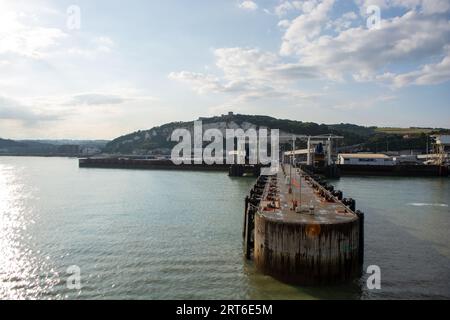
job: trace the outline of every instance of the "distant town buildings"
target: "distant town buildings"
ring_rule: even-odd
[[[91,156],[96,155],[101,153],[101,149],[94,147],[83,147],[85,148],[81,148],[80,155],[83,156]]]

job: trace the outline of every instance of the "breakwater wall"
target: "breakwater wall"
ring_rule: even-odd
[[[188,164],[176,165],[170,160],[137,159],[121,158],[88,158],[84,159],[79,159],[79,168],[101,168],[124,169],[133,169],[156,170],[178,170],[201,171],[218,171],[229,172],[230,165],[224,164],[217,164],[209,165],[204,163],[202,164]]]
[[[262,272],[287,283],[302,285],[326,285],[346,282],[360,276],[364,258],[364,214],[356,209],[356,200],[343,197],[343,192],[322,181],[318,181],[303,172],[296,171],[295,175],[289,177],[284,173],[258,180],[246,201],[246,211],[244,215],[244,252],[247,258],[253,258],[256,267]],[[296,190],[291,188],[293,184],[299,186]]]
[[[418,177],[448,177],[450,173],[448,166],[428,165],[356,165],[336,165],[339,171],[341,176],[350,175],[384,176],[395,176]]]

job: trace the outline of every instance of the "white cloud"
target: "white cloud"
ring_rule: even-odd
[[[282,28],[286,28],[286,29],[290,27],[291,23],[290,21],[285,19],[286,20],[283,20],[279,21],[278,26],[278,27]]]
[[[154,97],[140,94],[141,92],[132,88],[116,88],[105,91],[98,91],[77,93],[69,96],[50,97],[50,103],[55,105],[57,104],[77,107],[78,106],[84,106],[97,107],[121,105],[134,101],[154,101],[158,100]]]
[[[315,8],[318,3],[319,0],[306,0],[308,1],[304,1],[302,5],[302,9],[303,13],[309,13]]]
[[[183,71],[170,74],[168,78],[189,84],[195,91],[201,94],[210,93],[224,93],[234,95],[236,99],[235,102],[240,102],[259,99],[269,99],[276,98],[287,99],[292,98],[305,99],[317,95],[299,91],[291,87],[291,84],[299,78],[315,78],[317,75],[315,68],[291,63],[283,63],[277,55],[269,52],[265,52],[255,48],[221,48],[214,51],[216,61],[216,65],[223,75],[220,77],[209,74],[198,73]]]
[[[258,9],[258,5],[253,1],[246,0],[248,1],[244,1],[239,4],[239,8],[246,10],[253,11],[257,10]]]
[[[313,8],[317,5],[318,1],[319,0],[308,0],[304,1],[283,1],[278,5],[276,6],[274,10],[277,15],[281,17],[286,15],[291,12],[300,11],[304,12],[302,13],[307,13],[311,12]]]
[[[275,53],[252,48],[222,48],[214,51],[216,62],[220,75],[184,71],[170,74],[169,78],[189,84],[197,93],[222,93],[232,97],[230,103],[236,105],[257,100],[266,100],[275,99],[285,101],[289,100],[298,102],[306,99],[310,102],[322,95],[298,89],[301,82],[312,79],[327,79],[332,81],[381,82],[400,87],[414,84],[421,85],[440,83],[450,79],[450,59],[448,55],[450,44],[450,22],[446,13],[446,5],[441,6],[442,12],[436,12],[436,7],[429,4],[434,10],[433,14],[426,13],[421,1],[417,0],[417,6],[407,3],[410,9],[400,16],[383,20],[382,27],[378,30],[369,30],[356,12],[349,11],[334,19],[330,18],[336,0],[328,0],[318,1],[312,0],[294,4],[294,1],[284,1],[274,10],[280,17],[295,9],[301,13],[293,20],[283,19],[279,21],[278,26],[285,30],[280,51]],[[398,74],[388,70],[403,64],[413,70]],[[407,6],[400,0],[394,0],[396,6]],[[347,102],[343,101],[342,105],[352,106]],[[430,58],[439,62],[429,63]],[[389,101],[376,99],[377,102]]]
[[[29,125],[33,125],[39,122],[46,121],[54,121],[60,119],[59,115],[39,108],[33,108],[30,106],[17,99],[0,95],[0,120],[8,120],[21,121]]]
[[[327,29],[332,29],[338,33],[342,32],[342,31],[350,28],[354,22],[358,17],[356,13],[352,11],[351,11],[344,14],[339,18],[335,20],[330,20],[327,24]]]
[[[93,42],[96,44],[96,50],[97,50],[101,52],[110,52],[115,46],[115,42],[109,37],[103,36],[98,37],[94,38]]]
[[[82,33],[74,35],[65,31],[61,28],[43,24],[47,17],[56,15],[60,15],[60,19],[64,17],[63,13],[38,3],[24,6],[20,2],[15,3],[0,1],[0,6],[2,9],[0,12],[0,61],[11,63],[9,60],[14,60],[11,56],[51,61],[51,59],[58,55],[75,55],[87,58],[95,58],[102,54],[110,53],[116,45],[114,41],[109,37]]]
[[[438,84],[450,80],[450,51],[440,62],[432,64],[427,64],[417,70],[401,74],[385,73],[377,78],[384,81],[392,82],[396,87],[402,87],[410,85],[423,85]]]
[[[47,50],[55,46],[58,42],[67,37],[67,34],[59,29],[39,26],[34,26],[24,23],[24,21],[28,21],[30,18],[27,14],[10,11],[0,11],[0,54],[14,54],[30,58],[41,58]]]
[[[275,8],[275,12],[279,17],[283,16],[295,8],[292,2],[288,1],[284,1],[276,7]]]
[[[328,19],[328,14],[331,10],[335,0],[324,0],[312,9],[310,12],[302,14],[293,20],[290,26],[284,34],[282,46],[280,51],[282,55],[289,55],[295,53],[298,48],[308,43],[313,39],[320,35],[322,31],[322,27]]]
[[[136,108],[150,105],[151,97],[127,90],[120,90],[125,86],[134,86],[126,80],[118,79],[111,69],[110,61],[105,58],[113,52],[117,46],[112,38],[91,30],[71,31],[66,28],[65,18],[67,18],[64,6],[50,7],[47,0],[25,1],[0,1],[0,133],[7,136],[16,135],[21,136],[31,132],[47,135],[46,129],[54,128],[55,132],[59,134],[70,127],[73,132],[81,132],[85,122],[91,120],[99,123],[106,114],[123,114],[125,109],[131,107]],[[121,87],[108,90],[113,83],[117,83]],[[110,72],[111,77],[107,78],[105,74]],[[71,91],[78,92],[74,94],[67,93]],[[72,123],[77,118],[77,124]],[[51,120],[51,127],[47,124]],[[71,125],[67,126],[69,120]]]
[[[450,11],[450,1],[446,0],[423,0],[421,1],[420,2],[422,7],[422,11],[427,14],[441,13]]]
[[[328,16],[335,0],[326,0],[319,4],[308,14],[302,14],[293,20],[284,35],[280,53],[287,56],[298,57],[300,65],[314,67],[318,69],[322,75],[328,78],[341,81],[350,76],[357,81],[373,81],[382,79],[379,75],[393,66],[405,63],[416,65],[424,62],[433,57],[443,57],[450,38],[450,23],[446,12],[447,6],[443,6],[440,14],[436,12],[432,15],[426,14],[421,10],[409,10],[404,15],[388,19],[383,19],[380,30],[369,30],[364,26],[352,26],[352,21],[358,17],[353,13],[348,13],[333,21]],[[324,32],[322,26],[325,21],[328,21],[328,28],[333,27],[337,34],[333,36]],[[425,77],[421,83],[426,84]],[[435,77],[440,80],[446,77]],[[401,0],[396,0],[397,4]],[[437,71],[433,69],[429,72]]]
[[[186,83],[192,86],[194,90],[201,94],[211,92],[216,92],[222,90],[222,86],[220,83],[219,79],[213,76],[200,73],[191,72],[187,71],[182,71],[180,72],[173,72],[169,74],[169,79],[175,80]]]
[[[71,100],[67,104],[80,105],[85,105],[89,106],[94,105],[115,105],[124,103],[127,99],[126,98],[116,94],[94,93],[85,93],[79,94],[73,96]]]
[[[67,49],[55,53],[60,54],[67,54],[81,57],[89,59],[93,59],[97,58],[102,55],[111,53],[116,46],[115,42],[109,37],[104,36],[101,36],[88,39],[85,44],[67,48]]]
[[[104,113],[114,110],[118,110],[121,108],[110,108],[114,106],[127,107],[133,104],[153,102],[157,100],[154,97],[142,95],[137,90],[126,88],[117,88],[113,90],[102,92],[86,92],[69,95],[23,97],[19,98],[0,94],[0,120],[4,126],[5,121],[19,121],[26,125],[36,125],[51,121],[55,122],[64,120],[82,114],[87,114],[92,113],[93,109],[101,110]]]
[[[354,0],[360,7],[363,13],[367,7],[371,5],[375,5],[383,9],[387,9],[391,7],[403,8],[410,10],[417,10],[425,14],[431,14],[447,12],[450,10],[450,1],[446,0]]]

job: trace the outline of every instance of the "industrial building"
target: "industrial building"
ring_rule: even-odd
[[[390,165],[394,165],[394,161],[393,158],[388,156],[384,154],[358,153],[354,153],[352,154],[338,154],[338,164],[341,165],[381,165],[385,166]]]

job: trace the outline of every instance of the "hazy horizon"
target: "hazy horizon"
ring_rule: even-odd
[[[346,123],[383,127],[417,127],[450,128],[450,3],[446,0],[322,0],[295,1],[273,0],[169,1],[161,2],[135,1],[125,4],[121,1],[18,0],[13,2],[0,0],[0,138],[11,139],[110,139],[139,130],[145,130],[172,121],[191,121],[199,117],[220,115],[229,112],[267,115],[277,118],[320,123]],[[382,17],[376,28],[367,24],[373,15],[369,5],[376,5]]]

